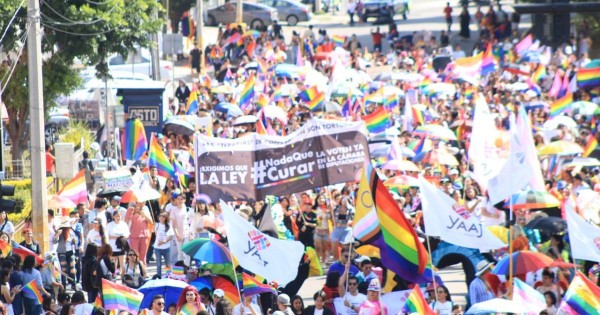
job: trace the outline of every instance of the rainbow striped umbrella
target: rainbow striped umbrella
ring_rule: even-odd
[[[232,262],[231,253],[230,255],[229,249],[222,244],[218,242],[211,239],[202,238],[198,238],[185,243],[182,246],[182,251],[187,254],[191,256],[195,259],[212,264],[227,264]]]
[[[406,160],[392,160],[385,163],[382,167],[382,169],[393,170],[401,171],[416,172],[420,171],[420,170],[416,164],[410,161]]]
[[[493,274],[502,275],[509,275],[510,271],[510,262],[511,256],[513,261],[512,267],[513,269],[512,273],[516,275],[520,275],[539,270],[549,266],[555,261],[547,255],[538,252],[534,252],[527,250],[523,250],[521,251],[515,252],[511,255],[505,257],[499,261],[492,271]]]
[[[451,130],[441,125],[430,124],[428,125],[419,126],[414,132],[415,134],[419,134],[427,136],[431,138],[447,140],[457,140],[455,133]]]
[[[384,186],[388,187],[389,188],[398,188],[405,189],[409,187],[419,187],[419,180],[416,178],[410,176],[404,175],[397,175],[395,176],[390,178],[384,182]]]
[[[240,298],[239,291],[236,285],[230,280],[224,277],[215,275],[204,275],[206,276],[201,276],[189,283],[193,286],[197,289],[201,291],[204,287],[211,290],[218,289],[222,289],[226,295],[223,297],[233,305],[240,303]]]
[[[512,195],[509,200],[505,201],[504,207],[508,208],[512,206],[513,209],[534,209],[547,208],[558,207],[560,203],[553,195],[547,192],[543,191],[530,190],[526,190]]]

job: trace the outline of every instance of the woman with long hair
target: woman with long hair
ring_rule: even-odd
[[[171,264],[170,260],[171,242],[175,236],[173,228],[169,225],[169,218],[167,213],[163,211],[158,216],[159,221],[157,225],[156,223],[155,230],[156,239],[154,245],[156,257],[157,277],[162,278],[162,258],[164,258],[166,267],[170,268]]]
[[[116,269],[112,261],[112,255],[113,253],[111,245],[105,244],[99,248],[98,252],[98,256],[96,268],[96,278],[95,276],[96,284],[96,288],[101,291],[102,289],[102,279],[105,279],[109,281],[114,281],[114,274]]]
[[[183,289],[181,294],[176,305],[177,314],[195,314],[200,311],[205,310],[204,306],[201,302],[201,298],[199,293],[197,289],[193,286],[188,286]]]
[[[75,277],[76,273],[75,262],[75,251],[77,247],[78,239],[70,224],[68,222],[62,224],[55,235],[53,242],[57,245],[56,250],[60,264],[61,270],[61,283],[64,289],[67,285],[67,279],[75,290]]]
[[[224,299],[222,299],[218,302],[217,302],[215,311],[215,315],[232,315],[233,313],[233,309],[231,303]]]
[[[452,315],[453,303],[451,299],[451,296],[447,287],[442,285],[440,285],[435,288],[436,300],[430,304],[433,311],[440,315]]]
[[[100,247],[105,244],[107,244],[105,231],[99,219],[98,220],[97,218],[92,220],[91,224],[91,228],[88,233],[86,238],[87,240],[87,244],[93,243],[97,246]]]
[[[161,192],[161,196],[159,199],[159,204],[161,209],[165,209],[164,208],[167,204],[171,202],[172,197],[172,193],[177,190],[177,187],[173,179],[169,177],[169,178],[166,179],[165,185],[162,191]]]
[[[81,260],[82,271],[81,280],[82,289],[87,292],[88,296],[88,301],[94,301],[98,291],[95,287],[95,271],[94,267],[97,261],[98,253],[98,247],[93,243],[89,243],[86,248],[84,255]]]
[[[295,295],[291,300],[291,309],[294,314],[295,315],[302,315],[305,309],[303,299],[300,295]]]
[[[127,250],[128,245],[127,240],[129,238],[130,232],[128,225],[122,220],[122,216],[118,209],[113,211],[112,215],[114,220],[108,224],[107,227],[109,243],[113,250],[113,263],[118,264],[121,271],[121,275],[123,275],[125,270],[124,265],[125,259],[125,255]]]
[[[147,273],[144,265],[139,259],[138,253],[131,248],[127,254],[127,259],[124,267],[125,271],[123,274],[123,281],[126,286],[136,289],[143,285],[144,280],[147,278]]]
[[[9,271],[5,270],[0,270],[0,300],[4,305],[7,311],[7,315],[12,315],[14,314],[12,306],[13,301],[15,298],[15,296],[21,292],[21,286],[17,286],[11,289],[8,279],[9,280],[10,275]]]
[[[44,289],[40,272],[35,268],[36,260],[34,256],[28,254],[24,260],[22,269],[21,276],[22,283],[27,284],[32,281],[35,281],[39,290],[42,295],[47,296],[52,296]],[[42,311],[42,306],[35,295],[31,292],[27,291],[22,292],[24,310],[24,314],[40,314]]]
[[[381,302],[380,297],[381,286],[378,279],[374,277],[370,282],[367,289],[367,300],[362,303],[358,309],[358,313],[360,314],[383,315],[387,315],[387,307]]]
[[[75,313],[75,305],[68,303],[66,304],[65,304],[61,310],[60,315],[74,315]]]
[[[302,198],[302,202],[299,208],[299,213],[296,219],[296,223],[299,229],[298,240],[306,247],[315,247],[314,234],[315,229],[317,226],[317,214],[309,197],[307,201],[303,193]]]
[[[329,239],[330,233],[329,224],[332,220],[331,213],[331,209],[327,200],[327,197],[325,193],[322,193],[317,196],[314,203],[313,208],[316,212],[317,220],[317,224],[315,228],[314,238],[315,242],[315,249],[320,260],[322,264],[327,263],[329,256]]]
[[[136,202],[133,206],[128,208],[125,220],[130,225],[130,248],[139,253],[140,260],[145,263],[150,240],[151,232],[149,225],[155,222],[154,221],[150,212],[150,211],[144,202]]]
[[[332,217],[334,224],[334,229],[331,235],[331,246],[334,258],[338,262],[340,258],[339,251],[340,243],[344,242],[352,232],[352,230],[349,225],[353,218],[353,208],[350,203],[350,199],[346,196],[342,197],[340,193],[336,193],[335,197],[339,197],[338,205],[333,209],[332,213]]]

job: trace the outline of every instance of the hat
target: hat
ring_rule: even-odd
[[[368,286],[368,291],[380,291],[381,289],[380,283],[378,278],[372,278]]]
[[[477,269],[476,276],[480,276],[484,273],[493,265],[492,263],[487,261],[488,260],[481,260],[477,265]]]
[[[366,262],[371,263],[371,259],[367,256],[361,256],[355,260],[357,261],[355,262],[360,263],[364,263]]]
[[[223,290],[221,289],[216,289],[215,291],[214,289],[213,296],[216,296],[221,298],[224,297],[225,294]]]
[[[70,228],[72,227],[70,222],[67,217],[66,220],[62,221],[59,227],[59,229]],[[99,219],[95,219],[93,220],[97,220]]]
[[[181,192],[177,190],[173,192],[172,193],[172,199],[174,199],[181,195]]]
[[[121,197],[117,195],[116,195],[112,197],[112,200],[120,202],[121,201]]]
[[[562,190],[566,188],[567,186],[567,182],[562,180],[557,183],[557,188],[558,190]]]
[[[459,175],[459,171],[456,169],[451,169],[448,174],[451,175]]]
[[[277,301],[278,303],[282,303],[284,305],[291,305],[290,301],[290,297],[286,294],[280,294],[279,296],[278,294]]]

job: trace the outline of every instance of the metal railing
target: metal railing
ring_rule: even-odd
[[[20,160],[9,160],[5,162],[5,175],[4,180],[20,179],[27,178],[31,178],[31,159],[22,159]]]

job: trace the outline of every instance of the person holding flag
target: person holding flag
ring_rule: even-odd
[[[367,292],[367,300],[362,303],[358,309],[358,315],[388,315],[387,307],[381,302],[380,296],[381,286],[378,278],[373,278],[370,282],[368,286]]]

